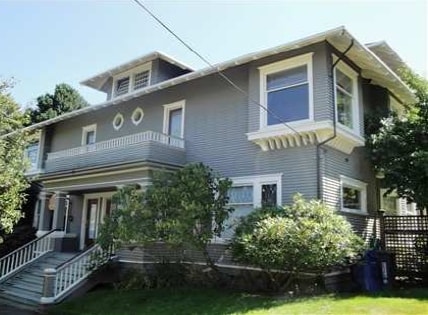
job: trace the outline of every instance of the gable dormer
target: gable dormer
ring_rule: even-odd
[[[108,70],[81,82],[81,84],[90,87],[107,94],[107,100],[118,98],[143,89],[147,87],[182,75],[194,71],[191,68],[174,59],[159,52],[153,52]]]

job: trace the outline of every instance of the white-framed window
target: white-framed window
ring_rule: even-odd
[[[27,146],[24,152],[25,157],[29,162],[29,168],[28,170],[29,172],[37,170],[38,166],[39,150],[40,152],[39,146],[39,142],[35,143],[33,143]]]
[[[84,145],[90,145],[95,143],[96,141],[96,129],[97,125],[95,124],[91,124],[93,125],[90,125],[82,127],[82,139],[81,144]]]
[[[124,118],[122,114],[121,113],[117,113],[113,119],[112,123],[113,127],[115,130],[119,130],[123,125],[124,121]]]
[[[151,75],[151,62],[143,65],[125,72],[123,72],[113,77],[113,89],[112,93],[113,97],[116,97],[127,94],[133,91],[146,87],[150,85]]]
[[[144,116],[144,111],[139,107],[137,107],[133,112],[131,118],[134,125],[138,125],[143,120]]]
[[[130,82],[130,78],[131,77],[127,76],[116,80],[115,85],[115,96],[118,96],[126,94],[129,92]]]
[[[140,89],[149,85],[150,75],[150,71],[148,70],[144,70],[146,71],[139,72],[134,75],[134,81],[133,90],[135,90]]]
[[[367,214],[367,185],[365,182],[344,176],[340,176],[340,199],[341,211],[354,213],[361,214]]]
[[[258,68],[260,72],[260,101],[268,110],[268,112],[262,108],[260,111],[260,129],[272,126],[280,125],[284,122],[301,122],[313,120],[313,88],[312,59],[313,53],[309,53],[264,66]]]
[[[359,121],[360,123],[359,110],[358,81],[358,73],[342,61],[340,61],[335,68],[334,76],[336,111],[336,120],[340,126],[344,127],[359,135],[360,133]]]
[[[229,190],[229,206],[235,208],[225,223],[225,228],[221,236],[221,240],[227,240],[233,238],[234,231],[241,218],[246,216],[252,212],[256,208],[263,206],[269,206],[273,207],[281,205],[281,195],[282,187],[281,182],[282,174],[271,174],[267,175],[260,175],[231,178],[233,186]]]
[[[164,112],[163,133],[166,135],[177,138],[184,138],[184,128],[185,106],[185,100],[180,101],[169,104],[164,104]]]

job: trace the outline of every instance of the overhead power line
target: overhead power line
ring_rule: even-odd
[[[276,119],[282,124],[292,131],[298,135],[301,135],[298,131],[284,121],[281,117],[271,110],[250,96],[247,91],[238,86],[238,85],[219,69],[218,69],[209,61],[202,55],[197,51],[178,35],[159,18],[142,3],[138,0],[131,0],[134,2],[149,15],[183,45],[200,59],[211,68],[222,78],[228,83],[235,89],[239,92],[245,96],[253,103],[261,108]]]

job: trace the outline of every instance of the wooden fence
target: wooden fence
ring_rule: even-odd
[[[423,279],[428,277],[428,216],[385,216],[381,218],[382,240],[383,245],[386,251],[394,253],[395,257],[395,270],[397,276],[414,277]]]

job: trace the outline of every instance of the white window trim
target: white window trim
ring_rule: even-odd
[[[168,104],[163,105],[164,107],[163,129],[163,131],[164,135],[168,135],[169,127],[169,116],[171,111],[182,108],[182,126],[180,138],[184,139],[185,113],[185,100],[181,100],[176,102]]]
[[[144,111],[139,107],[137,107],[133,112],[131,116],[131,121],[132,119],[133,124],[137,126],[139,124],[140,124],[144,117]],[[139,114],[141,115],[139,120],[135,120],[135,117],[134,117],[137,113],[141,113]]]
[[[367,215],[367,183],[365,183],[365,182],[348,177],[341,175],[340,178],[340,208],[342,212],[354,213],[355,214]],[[343,188],[344,186],[360,190],[361,192],[361,208],[360,210],[345,208],[343,204]]]
[[[307,66],[308,86],[309,93],[308,97],[309,101],[309,118],[301,120],[286,122],[291,125],[296,124],[300,124],[306,122],[312,122],[314,118],[313,84],[313,52],[302,55],[259,67],[260,79],[259,85],[260,87],[260,104],[267,108],[267,94],[266,89],[267,75],[305,65]],[[268,114],[266,110],[260,107],[260,130],[264,129],[277,128],[280,124],[268,126],[267,122]]]
[[[149,62],[145,64],[133,69],[126,71],[114,76],[113,78],[112,91],[111,96],[112,94],[112,98],[118,98],[127,94],[134,91],[135,77],[135,75],[141,72],[145,71],[149,71],[148,87],[149,86],[151,85],[152,75],[152,62]],[[127,93],[122,94],[120,95],[116,95],[116,93],[117,81],[126,78],[129,77],[129,84]]]
[[[24,158],[28,160],[30,165],[26,171],[27,174],[29,174],[38,170],[39,168],[39,163],[41,147],[41,142],[40,139],[37,143],[37,149],[36,164],[34,168],[32,164],[28,155],[28,148],[33,145],[35,144],[33,143],[29,145],[29,146],[25,148],[24,153]]]
[[[124,121],[124,117],[121,113],[117,113],[113,119],[112,123],[113,127],[116,131],[120,129],[121,129],[122,125],[123,127]],[[116,119],[120,119],[119,118],[121,119],[121,123],[118,125],[115,124]]]
[[[255,209],[261,207],[262,201],[261,203],[262,193],[262,185],[267,184],[277,184],[277,205],[281,207],[282,201],[282,173],[275,174],[259,175],[239,177],[229,178],[232,182],[232,187],[247,186],[253,186],[253,205]]]
[[[359,98],[358,79],[358,73],[348,65],[342,61],[339,61],[335,68],[334,73],[334,87],[335,107],[336,117],[335,117],[338,127],[342,128],[350,132],[359,136],[361,135],[360,124]],[[353,90],[352,99],[352,120],[353,127],[352,129],[340,123],[338,119],[339,117],[337,103],[336,70],[338,69],[352,80],[352,86]],[[333,54],[333,61],[338,58]]]
[[[253,187],[253,203],[229,203],[228,206],[250,205],[251,204],[253,205],[253,209],[259,208],[261,207],[262,191],[262,185],[267,184],[277,184],[277,205],[280,206],[282,205],[282,173],[275,173],[277,174],[257,175],[251,176],[233,177],[229,179],[232,181],[232,187],[249,186]],[[214,243],[226,243],[230,241],[228,238],[214,237],[212,241]]]
[[[94,138],[96,143],[96,134],[97,124],[92,124],[90,125],[89,125],[82,127],[82,134],[81,145],[83,146],[87,145],[86,142],[86,137],[88,132],[94,131]]]

